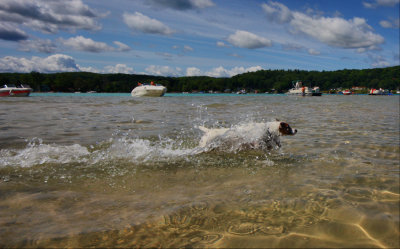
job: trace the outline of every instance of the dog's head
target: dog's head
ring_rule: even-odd
[[[297,133],[297,129],[293,129],[289,126],[290,125],[284,122],[280,122],[279,129],[280,134],[283,135],[295,135]]]

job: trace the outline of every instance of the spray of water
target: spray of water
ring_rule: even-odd
[[[44,143],[40,138],[35,138],[28,140],[25,148],[21,149],[4,149],[0,150],[0,167],[29,167],[37,165],[50,164],[58,164],[81,163],[88,165],[92,165],[104,162],[112,162],[116,160],[121,160],[134,163],[152,162],[159,161],[170,161],[176,159],[187,158],[215,150],[224,153],[237,153],[249,149],[258,149],[253,147],[244,145],[255,144],[263,135],[267,123],[262,123],[250,121],[240,123],[225,129],[223,135],[215,137],[207,141],[209,134],[217,133],[222,129],[218,128],[208,128],[206,136],[202,127],[206,122],[210,123],[208,118],[204,117],[207,113],[203,107],[198,107],[201,119],[193,120],[196,125],[188,130],[182,130],[179,135],[172,137],[144,137],[132,136],[129,132],[125,133],[117,132],[109,139],[95,145],[84,145],[76,144],[70,145],[48,144]],[[221,124],[216,122],[210,127],[217,127]]]

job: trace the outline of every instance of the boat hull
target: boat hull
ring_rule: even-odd
[[[166,92],[166,87],[162,86],[139,86],[132,90],[131,95],[134,97],[141,97],[145,96],[148,97],[163,97]]]
[[[4,89],[0,89],[0,97],[25,97],[29,96],[32,90],[33,89],[27,88],[13,88],[7,89],[9,88],[2,88]]]
[[[289,92],[287,92],[287,95],[296,96],[321,96],[322,94],[323,93],[317,92],[313,92],[307,91],[303,92],[300,90],[289,90]]]

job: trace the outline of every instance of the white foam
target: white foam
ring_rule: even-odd
[[[49,144],[43,143],[42,139],[36,138],[26,142],[28,142],[25,148],[21,149],[4,149],[0,150],[0,167],[11,166],[24,167],[28,167],[50,163],[62,164],[75,163],[85,163],[89,165],[100,163],[104,161],[110,162],[120,159],[135,163],[140,162],[155,161],[164,160],[168,161],[172,159],[195,155],[218,148],[229,153],[240,151],[242,145],[250,143],[262,138],[271,123],[260,123],[250,122],[234,126],[230,128],[214,129],[201,128],[205,133],[201,138],[198,147],[193,142],[191,146],[186,142],[191,139],[185,134],[173,139],[165,137],[159,137],[159,139],[132,138],[126,134],[120,135],[117,134],[108,140],[96,146],[87,147],[79,144],[67,145]]]
[[[190,154],[191,149],[182,149],[175,145],[175,141],[167,138],[161,139],[159,141],[153,142],[149,140],[137,138],[133,138],[121,137],[123,138],[113,139],[110,146],[105,151],[95,152],[103,155],[102,159],[126,159],[133,162],[142,162],[157,159],[167,159],[173,157],[185,156]]]
[[[11,149],[6,149],[0,150],[0,166],[14,166],[29,167],[33,165],[39,165],[47,163],[57,163],[61,162],[65,163],[76,162],[85,162],[89,159],[86,157],[90,154],[86,147],[76,144],[67,146],[63,145],[49,144],[43,144],[41,139],[35,138],[28,143],[27,147],[21,150]]]

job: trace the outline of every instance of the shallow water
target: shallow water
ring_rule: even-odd
[[[168,95],[162,98],[133,98],[127,95],[88,94],[34,95],[28,98],[0,98],[0,247],[248,247],[399,247],[399,142],[399,96],[348,96],[296,97],[281,95],[228,96],[224,95]],[[237,149],[238,147],[207,151],[197,147],[202,135],[199,126],[217,128],[271,121],[277,119],[285,121],[299,132],[294,136],[280,138],[282,147],[269,151]]]

